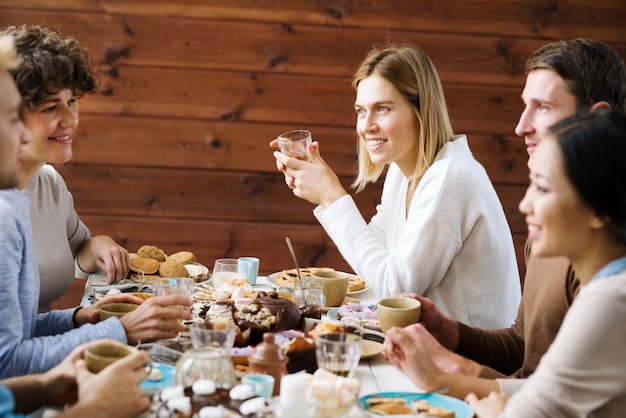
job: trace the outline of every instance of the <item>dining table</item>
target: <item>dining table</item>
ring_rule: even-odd
[[[353,376],[360,381],[359,397],[384,392],[421,392],[404,373],[389,363],[382,352],[366,359],[361,360]],[[102,277],[97,275],[91,275],[88,279],[86,284],[82,302],[83,306],[93,303],[95,293],[105,294],[107,289],[124,287],[124,285],[118,285],[108,286],[102,283]],[[376,304],[378,298],[371,288],[367,287],[359,292],[350,294],[351,300],[355,300],[364,305],[371,305]],[[367,416],[356,404],[349,412],[346,418],[359,418]],[[272,286],[267,276],[259,276],[256,285],[262,287]],[[331,321],[335,320],[327,315],[326,308],[321,321]],[[139,288],[130,290],[141,290],[142,284],[134,285]]]

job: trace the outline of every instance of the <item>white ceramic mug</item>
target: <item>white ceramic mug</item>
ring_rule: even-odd
[[[260,262],[259,258],[253,257],[239,257],[238,260],[238,270],[239,274],[245,276],[251,285],[256,285],[258,274]]]

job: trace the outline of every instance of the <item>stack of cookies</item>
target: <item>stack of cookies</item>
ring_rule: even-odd
[[[168,256],[164,251],[157,247],[152,245],[145,245],[140,247],[136,254],[131,254],[131,278],[138,280],[149,280],[158,277],[193,277],[198,283],[208,279],[209,273],[208,268],[196,262],[196,257],[192,251],[180,251]]]

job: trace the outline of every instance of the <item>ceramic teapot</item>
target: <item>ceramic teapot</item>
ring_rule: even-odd
[[[293,329],[301,329],[302,317],[298,306],[292,300],[282,297],[281,298],[277,292],[260,292],[257,298],[257,300],[261,305],[269,310],[276,318],[276,323],[273,330],[278,331]]]

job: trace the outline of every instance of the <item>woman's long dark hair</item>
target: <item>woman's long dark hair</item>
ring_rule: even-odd
[[[553,126],[550,131],[556,140],[562,152],[566,174],[576,190],[581,200],[599,216],[606,220],[608,229],[621,243],[626,244],[626,116],[615,111],[603,111],[575,115],[560,122]]]

